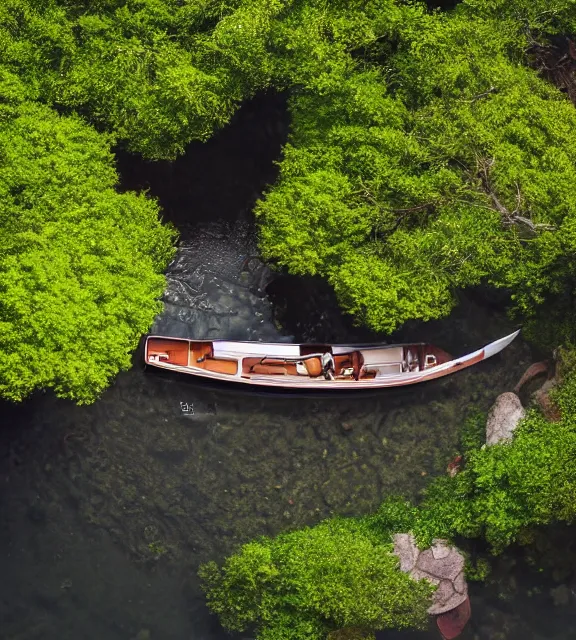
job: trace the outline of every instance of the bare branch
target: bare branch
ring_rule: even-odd
[[[378,201],[364,182],[359,177],[359,182],[362,188],[363,189],[354,193],[361,195],[378,209],[383,214],[397,214],[396,219],[391,229],[391,232],[395,231],[400,225],[404,219],[412,213],[423,211],[439,204],[443,201],[441,200],[432,201],[406,208],[389,208],[383,205]]]
[[[394,213],[409,213],[425,209],[439,203],[438,202],[429,202],[424,204],[415,206],[410,208],[400,208],[390,210]]]
[[[477,164],[484,191],[491,199],[495,209],[501,214],[503,225],[509,227],[518,224],[523,225],[534,233],[541,231],[552,231],[556,230],[556,226],[543,223],[534,223],[529,216],[529,211],[522,213],[523,203],[523,199],[520,185],[516,182],[516,209],[511,212],[500,202],[492,187],[490,179],[490,172],[495,162],[495,159],[477,158]]]
[[[482,93],[478,94],[474,96],[470,99],[462,100],[458,100],[461,102],[473,103],[480,99],[485,97],[491,94],[497,93],[498,91],[497,87],[492,86],[491,88],[486,91]]]
[[[520,223],[526,225],[531,231],[535,232],[539,230],[544,231],[546,230],[551,231],[556,231],[556,226],[543,223],[535,223],[530,219],[523,216],[517,215],[512,215],[509,220],[504,222],[504,224],[511,225],[516,223]]]

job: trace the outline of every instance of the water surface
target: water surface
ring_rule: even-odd
[[[228,637],[206,610],[196,576],[198,564],[211,559],[220,561],[245,540],[313,523],[333,514],[363,514],[375,509],[385,496],[400,493],[415,499],[434,475],[442,474],[458,448],[459,429],[471,405],[486,411],[499,393],[511,389],[533,358],[521,338],[499,356],[456,375],[414,387],[350,395],[293,397],[213,387],[183,376],[144,370],[140,352],[136,353],[132,371],[122,373],[97,403],[83,408],[54,398],[51,393],[39,393],[21,406],[1,405],[3,421],[0,431],[0,639],[213,640]],[[292,338],[353,340],[367,335],[337,313],[329,291],[311,279],[303,282],[279,278],[256,258],[256,240],[249,213],[255,197],[275,175],[272,163],[287,130],[279,98],[257,102],[239,115],[234,126],[204,147],[195,146],[179,165],[153,164],[122,157],[127,185],[157,188],[168,215],[184,229],[179,255],[169,269],[165,312],[156,322],[154,331],[193,337],[281,340]],[[565,640],[576,637],[576,598],[572,590],[573,569],[561,571],[544,534],[538,561],[546,571],[527,565],[519,551],[496,562],[491,584],[472,588],[474,617],[463,638],[482,640]],[[476,294],[469,294],[448,320],[404,328],[397,338],[432,341],[459,356],[514,329],[501,312]],[[439,637],[433,627],[428,632],[382,634],[390,640],[426,640]],[[562,549],[571,549],[571,538],[561,531]],[[566,568],[575,564],[567,551],[563,559]]]

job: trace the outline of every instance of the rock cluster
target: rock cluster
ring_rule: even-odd
[[[425,578],[438,587],[433,596],[433,603],[428,610],[429,615],[437,615],[450,611],[464,602],[468,596],[468,589],[464,574],[465,558],[456,548],[448,546],[444,540],[434,540],[432,547],[425,550],[418,549],[412,534],[395,534],[394,539],[394,554],[400,558],[400,569],[410,575],[413,579],[418,580]]]

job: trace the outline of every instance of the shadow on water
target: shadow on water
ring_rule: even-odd
[[[120,375],[95,405],[80,407],[39,392],[22,406],[2,405],[3,424],[0,435],[0,637],[21,640],[217,640],[227,637],[207,611],[195,573],[200,562],[221,559],[245,540],[313,523],[334,514],[360,514],[374,510],[386,495],[399,494],[417,498],[432,476],[442,474],[459,446],[459,429],[471,405],[486,410],[500,392],[511,389],[532,359],[527,346],[520,338],[500,355],[453,376],[409,388],[349,396],[297,397],[252,393],[201,384],[188,377],[145,371],[138,351],[133,369]],[[146,166],[125,156],[121,162],[128,184],[150,185],[174,220],[184,220],[187,209],[190,223],[168,275],[165,312],[156,321],[155,330],[196,337],[291,339],[276,325],[274,309],[264,290],[276,277],[254,257],[254,233],[244,216],[253,196],[267,181],[250,168],[245,190],[240,176],[235,220],[230,200],[227,222],[207,221],[211,195],[230,178],[215,159],[245,150],[233,167],[258,167],[263,149],[251,140],[270,114],[269,136],[262,144],[279,152],[286,125],[274,127],[279,97],[268,97],[243,108],[233,125],[205,147],[194,145],[179,168]],[[526,638],[568,639],[572,630],[544,636],[538,627],[526,629],[532,583],[508,563],[496,584],[473,591],[475,616],[465,638],[483,640]],[[406,338],[425,339],[460,355],[509,332],[512,328],[502,314],[469,294],[447,321],[405,328]],[[326,322],[303,320],[286,329],[323,340],[332,323],[346,340],[346,321],[329,309]],[[572,600],[554,609],[547,591],[536,602],[543,617],[573,612]],[[202,153],[213,154],[213,177],[203,175],[212,188],[197,185]],[[435,630],[419,634],[384,633],[386,640],[438,638]],[[515,592],[509,584],[510,575],[517,580]]]
[[[280,158],[281,147],[286,141],[289,122],[285,94],[260,94],[236,113],[228,127],[217,133],[205,143],[193,142],[188,146],[185,154],[174,161],[148,161],[139,156],[117,151],[117,166],[122,178],[122,188],[128,190],[147,190],[161,202],[165,218],[171,221],[179,230],[183,240],[195,239],[198,222],[225,221],[253,221],[252,211],[254,204],[265,188],[276,180],[278,168],[274,162]]]

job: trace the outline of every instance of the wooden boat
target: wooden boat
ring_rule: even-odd
[[[388,345],[347,345],[270,343],[217,340],[192,340],[160,336],[147,336],[145,350],[145,361],[148,365],[210,379],[229,381],[250,385],[296,389],[347,389],[378,388],[408,385],[445,376],[487,359],[499,352],[512,342],[519,332],[517,331],[465,356],[454,359],[442,349],[423,343]]]

